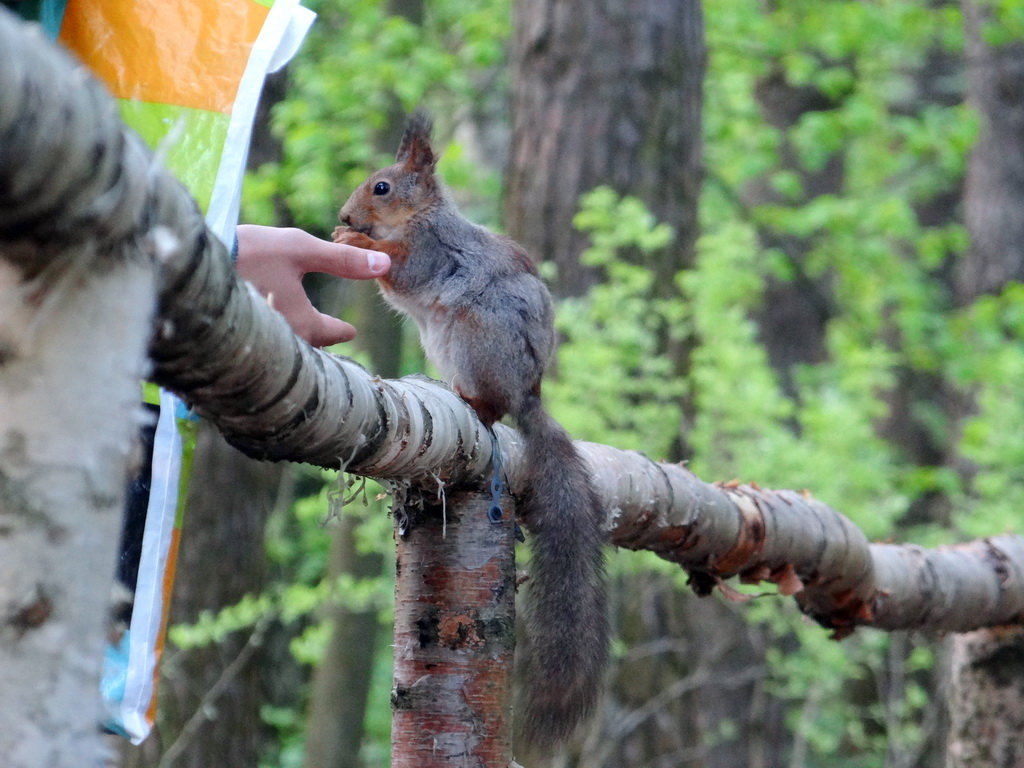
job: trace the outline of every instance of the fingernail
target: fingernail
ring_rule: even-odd
[[[368,268],[373,273],[381,273],[387,270],[390,265],[390,259],[386,254],[374,251],[368,251],[367,256]]]

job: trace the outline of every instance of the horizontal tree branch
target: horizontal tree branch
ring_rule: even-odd
[[[382,381],[351,361],[310,348],[251,288],[237,280],[224,247],[209,234],[193,201],[120,124],[107,96],[67,58],[58,58],[3,14],[0,18],[0,46],[9,61],[0,71],[0,237],[5,255],[28,276],[45,275],[52,243],[90,238],[106,243],[135,238],[143,242],[158,272],[159,294],[150,349],[153,379],[179,394],[248,455],[264,459],[301,461],[401,483],[431,487],[482,480],[492,454],[492,438],[469,407],[447,387],[420,377]],[[609,510],[607,526],[611,543],[633,549],[648,549],[688,570],[696,590],[704,594],[730,576],[777,582],[782,593],[794,595],[804,611],[842,636],[857,625],[961,631],[1024,620],[1024,539],[1008,535],[930,551],[913,545],[870,544],[848,519],[806,493],[764,490],[753,485],[706,484],[682,466],[655,463],[640,454],[584,443],[581,447]],[[518,490],[519,443],[514,430],[497,428],[513,491]],[[102,268],[103,249],[99,248],[93,268]]]

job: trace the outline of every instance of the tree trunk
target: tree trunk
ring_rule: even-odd
[[[971,244],[957,271],[956,300],[965,306],[982,294],[1000,292],[1009,281],[1024,279],[1024,41],[994,47],[984,41],[985,27],[995,22],[980,3],[965,0],[962,4],[965,18],[968,100],[980,116],[981,129],[969,160],[964,192],[965,217]],[[1024,632],[1020,628],[985,629],[954,638],[950,666],[950,735],[946,768],[1016,768],[1024,763]]]
[[[363,739],[366,708],[380,624],[379,612],[373,608],[355,609],[342,605],[335,605],[327,612],[332,624],[331,636],[322,660],[315,670],[307,728],[305,763],[306,768],[356,768],[360,765],[359,754]],[[326,576],[334,585],[343,574],[358,579],[380,578],[384,559],[378,552],[362,553],[357,550],[355,533],[361,518],[347,512],[332,533],[331,549]]]
[[[51,282],[29,281],[14,263],[30,246],[0,242],[0,544],[0,708],[6,721],[0,731],[0,753],[7,768],[69,768],[99,764],[101,752],[99,683],[122,512],[139,408],[139,384],[155,286],[153,268],[125,249],[117,263],[105,265],[96,255],[117,247],[88,241],[74,249],[53,254],[59,263],[72,265],[49,275]]]
[[[1024,740],[1020,737],[1024,729],[1024,631],[1019,627],[983,630],[953,637],[951,664],[954,671],[948,693],[951,722],[946,768],[1020,768],[1024,763]]]
[[[792,280],[783,280],[770,274],[766,277],[763,301],[755,316],[758,325],[759,339],[764,346],[773,369],[778,373],[784,389],[791,395],[796,395],[791,373],[796,365],[819,363],[826,359],[825,339],[827,323],[835,313],[827,278],[807,275],[805,263],[811,242],[760,225],[757,230],[764,250],[777,249],[785,255],[794,275]],[[786,134],[805,114],[834,108],[839,105],[812,86],[793,86],[787,79],[777,64],[769,74],[758,81],[755,93],[764,121],[779,130],[782,137],[778,162],[782,168],[798,174],[808,202],[822,194],[839,194],[843,184],[844,166],[842,155],[836,152],[818,171],[809,171],[800,164]],[[768,204],[783,204],[781,197],[767,182],[752,183],[738,195],[741,206],[751,209]]]
[[[971,238],[970,255],[961,261],[957,276],[957,298],[964,304],[980,294],[998,292],[1011,280],[1024,280],[1024,130],[1024,40],[992,47],[983,38],[985,26],[996,24],[981,3],[965,0],[962,4],[965,17],[968,100],[980,116],[980,132],[968,163],[964,204],[966,224]]]
[[[553,260],[558,267],[557,294],[580,294],[599,277],[579,265],[579,256],[588,241],[572,224],[580,196],[598,185],[611,185],[618,193],[639,196],[660,220],[674,226],[678,241],[652,264],[658,273],[656,284],[673,290],[675,272],[692,263],[700,182],[701,92],[705,55],[701,6],[698,0],[645,0],[633,3],[581,0],[520,0],[516,6],[516,28],[513,53],[512,130],[505,213],[508,232],[538,260]]]
[[[156,271],[137,224],[145,199],[146,157],[137,142],[121,135],[116,109],[95,83],[76,75],[76,64],[0,8],[0,47],[6,57],[0,89],[0,328],[0,709],[0,754],[9,768],[75,768],[99,763],[101,753],[99,683],[121,516],[139,414],[139,388],[156,287]],[[75,145],[84,134],[94,139]]]
[[[677,238],[671,246],[646,256],[644,263],[655,271],[655,295],[660,298],[677,295],[675,274],[694,263],[701,178],[701,97],[706,54],[701,3],[696,0],[645,0],[635,3],[580,0],[518,0],[516,7],[511,109],[512,129],[504,215],[509,233],[538,260],[553,261],[558,268],[553,290],[559,295],[580,295],[602,277],[578,261],[589,240],[572,225],[581,195],[602,184],[640,199],[655,216],[673,227]],[[633,706],[658,695],[666,678],[688,677],[703,661],[690,657],[683,660],[670,648],[634,662],[626,662],[610,678],[616,681],[593,728]],[[659,605],[682,599],[689,608],[694,599],[681,598],[665,581],[627,578],[613,584],[612,602],[636,607],[639,596],[663,622],[630,621],[620,628],[632,646],[657,646],[662,636],[687,637],[686,612]],[[614,761],[631,752],[635,764],[649,764],[663,744],[650,737],[656,717],[621,735],[624,747],[612,757],[589,749],[590,740],[577,749],[579,765],[628,765]],[[698,708],[691,705],[700,692],[692,692],[671,702],[672,712],[686,712],[689,720],[680,720],[669,741],[691,744],[699,739]],[[687,377],[692,337],[670,343],[667,327],[662,342],[679,377]],[[678,459],[690,454],[685,438],[695,417],[691,399],[682,402],[683,423],[673,452]],[[549,755],[522,758],[527,765],[545,765]],[[653,583],[662,587],[659,597],[650,593]],[[624,611],[619,618],[636,618],[634,611]]]
[[[504,768],[511,762],[511,699],[509,695],[514,644],[515,589],[514,528],[511,499],[503,497],[504,518],[497,523],[489,519],[490,493],[450,491],[442,505],[409,504],[396,513],[398,539],[395,626],[395,665],[393,694],[392,768],[448,768],[455,765]]]

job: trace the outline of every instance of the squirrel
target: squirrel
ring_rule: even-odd
[[[408,122],[393,164],[373,174],[354,191],[340,210],[333,241],[386,252],[391,258],[391,269],[377,281],[387,302],[417,323],[423,348],[431,361],[488,428],[508,413],[514,418],[525,440],[525,489],[517,508],[519,518],[533,537],[526,619],[527,655],[521,666],[526,681],[517,705],[520,734],[534,746],[549,747],[566,740],[595,707],[608,657],[609,635],[604,570],[604,509],[586,468],[567,432],[546,412],[541,400],[541,380],[554,346],[552,299],[527,251],[513,240],[468,221],[450,198],[436,172],[429,116],[417,111]]]

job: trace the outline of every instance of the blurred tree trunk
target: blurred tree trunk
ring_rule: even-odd
[[[379,613],[373,608],[358,610],[335,604],[328,613],[332,626],[331,637],[313,677],[313,686],[307,726],[307,743],[305,761],[306,768],[356,768],[360,765],[359,752],[363,738],[366,708],[379,628]],[[349,575],[356,579],[380,577],[384,558],[378,553],[360,553],[356,545],[356,532],[360,518],[347,513],[333,531],[327,576],[334,584],[341,575]]]
[[[1020,737],[1024,728],[1024,631],[1019,626],[1000,629],[988,629],[954,636],[951,666],[953,671],[948,692],[952,723],[945,768],[1018,768],[1024,764],[1024,740]]]
[[[940,372],[925,370],[905,364],[897,370],[897,384],[888,394],[889,413],[879,426],[880,433],[900,450],[904,457],[915,466],[933,468],[955,465],[955,430],[952,426],[961,407],[960,398]],[[934,106],[949,107],[962,103],[964,96],[963,87],[964,57],[937,43],[930,49],[915,76],[916,90],[900,108],[915,116]],[[952,177],[947,188],[936,190],[930,198],[914,205],[918,220],[922,226],[939,227],[958,221],[964,200],[961,180]],[[925,489],[912,499],[908,509],[899,521],[901,525],[937,524],[946,526],[950,524],[951,500],[944,490]],[[945,296],[953,296],[953,260],[950,256],[931,276],[942,287]],[[935,8],[951,5],[951,0],[931,0]],[[946,421],[939,429],[932,420],[937,415],[945,417]],[[934,308],[934,312],[946,312],[951,308],[948,303]],[[898,348],[898,331],[893,331],[891,345]]]
[[[506,180],[505,216],[508,233],[539,261],[552,261],[558,268],[553,287],[557,295],[580,295],[602,277],[578,261],[588,239],[572,225],[582,194],[607,184],[619,194],[638,197],[659,220],[675,230],[675,242],[657,252],[644,254],[643,260],[654,272],[652,296],[664,299],[679,295],[675,275],[694,263],[702,169],[702,89],[706,58],[702,7],[699,0],[645,0],[633,3],[581,0],[521,0],[517,3],[512,57],[511,142]],[[684,328],[661,328],[662,346],[679,378],[688,379],[693,338]],[[682,423],[670,458],[683,459],[691,453],[686,438],[695,419],[692,397],[681,401]]]
[[[559,269],[555,290],[560,294],[578,295],[600,278],[577,263],[587,238],[571,226],[580,195],[600,185],[609,185],[621,194],[637,195],[660,220],[676,228],[678,241],[652,264],[660,277],[655,283],[674,291],[674,273],[692,263],[701,172],[701,94],[705,57],[702,10],[698,0],[643,0],[631,3],[582,0],[519,0],[513,48],[512,131],[505,209],[507,229],[538,260],[553,260]]]
[[[379,632],[379,612],[373,607],[354,609],[341,604],[330,607],[328,614],[332,626],[330,638],[322,660],[314,672],[307,724],[305,768],[359,768],[359,754],[365,731],[366,712]],[[399,376],[402,357],[402,321],[384,303],[375,284],[365,283],[355,286],[359,334],[355,344],[369,356],[371,369],[380,376],[391,378]],[[380,552],[359,552],[356,535],[362,515],[349,512],[333,530],[326,578],[334,585],[345,575],[359,580],[382,576],[385,559]],[[385,129],[377,141],[383,151],[396,149],[404,130],[405,114],[395,97]],[[416,24],[423,24],[423,0],[389,0],[391,14],[399,15]]]
[[[576,0],[521,0],[517,3],[512,59],[512,130],[505,204],[506,229],[538,260],[554,261],[559,271],[553,289],[560,295],[580,295],[603,277],[578,263],[588,238],[571,226],[582,194],[604,184],[621,194],[639,197],[658,219],[673,226],[678,236],[672,246],[645,257],[654,272],[657,297],[676,296],[675,274],[694,263],[701,173],[701,95],[706,55],[702,9],[698,0],[645,0],[635,3]],[[533,768],[547,765],[616,766],[649,766],[675,752],[704,754],[719,724],[702,718],[709,697],[738,712],[744,709],[735,689],[704,687],[701,675],[732,652],[716,648],[713,653],[695,639],[709,628],[696,626],[694,616],[708,617],[717,607],[700,605],[692,595],[682,599],[668,581],[626,577],[612,586],[617,635],[631,648],[648,650],[629,655],[612,673],[613,686],[584,741],[573,748],[571,757],[516,754],[520,762]],[[669,343],[667,328],[664,343],[679,376],[686,377],[691,341]],[[686,401],[677,453],[686,455],[685,435],[694,410]],[[678,695],[658,698],[672,683],[677,680]],[[644,703],[658,700],[658,711],[648,713]]]
[[[836,313],[829,275],[808,275],[805,261],[814,241],[759,225],[758,234],[764,247],[782,251],[795,277],[787,281],[768,274],[761,307],[755,314],[760,338],[785,390],[791,397],[800,398],[792,379],[795,365],[821,363],[827,358],[826,337],[828,323]],[[799,176],[804,195],[797,204],[772,190],[767,181],[750,185],[739,194],[740,204],[748,210],[765,204],[802,205],[822,195],[842,195],[845,175],[843,152],[834,153],[819,171],[808,171],[797,159],[787,135],[808,113],[839,108],[843,97],[831,98],[812,86],[795,86],[788,82],[778,66],[757,84],[756,94],[764,119],[781,132],[780,167]],[[953,395],[937,373],[904,366],[897,370],[897,385],[886,394],[890,411],[879,424],[879,432],[915,465],[934,467],[948,463],[951,447],[920,414],[948,411]],[[959,58],[936,46],[927,55],[922,69],[915,76],[916,89],[899,108],[912,116],[933,105],[949,106],[960,101],[963,93],[949,87],[963,63]],[[939,226],[954,222],[961,196],[954,184],[914,207],[923,226]],[[927,491],[912,502],[903,523],[948,522],[949,499],[942,493]],[[897,349],[899,333],[893,330],[891,344]],[[949,276],[940,271],[936,279],[946,281]]]
[[[144,352],[155,287],[154,272],[139,250],[98,240],[87,232],[69,249],[43,241],[5,239],[0,244],[0,415],[0,707],[5,721],[0,729],[0,763],[9,768],[96,766],[105,752],[97,727],[103,714],[98,689],[126,479],[134,466],[133,438],[139,419],[137,376],[144,370]],[[23,122],[37,130],[43,122],[29,114]],[[0,185],[4,194],[15,188],[8,175]],[[6,46],[14,25],[4,18]]]
[[[791,267],[795,278],[787,281],[770,274],[766,279],[762,306],[755,315],[760,337],[773,368],[779,375],[785,390],[793,397],[796,393],[792,380],[792,371],[796,365],[818,363],[826,359],[825,338],[827,323],[835,312],[826,276],[809,276],[804,261],[812,243],[787,233],[759,226],[758,234],[764,248],[781,250]],[[807,201],[826,194],[838,194],[842,188],[844,176],[843,155],[835,153],[816,171],[809,171],[799,163],[786,133],[807,114],[835,108],[838,104],[813,86],[793,86],[776,65],[769,74],[756,84],[756,97],[765,121],[780,131],[782,137],[778,161],[782,168],[798,174]],[[788,203],[765,182],[750,185],[739,193],[739,203],[747,210],[763,205]]]
[[[965,56],[968,62],[968,100],[981,118],[980,133],[969,160],[965,188],[964,210],[971,241],[968,257],[960,262],[957,278],[957,299],[963,304],[982,294],[998,292],[1011,280],[1024,280],[1024,40],[996,46],[987,45],[983,38],[985,24],[996,25],[981,3],[964,0],[963,5],[966,36]]]
[[[968,100],[980,117],[980,133],[970,155],[964,191],[964,214],[970,238],[969,250],[957,267],[955,300],[965,306],[983,294],[1000,292],[1011,281],[1024,280],[1024,40],[996,46],[985,42],[985,27],[996,23],[981,3],[965,0],[962,4],[965,18]],[[949,688],[950,729],[946,768],[1016,768],[1024,763],[1024,744],[1020,736],[1024,723],[1024,631],[1018,629],[986,630],[953,636]]]

